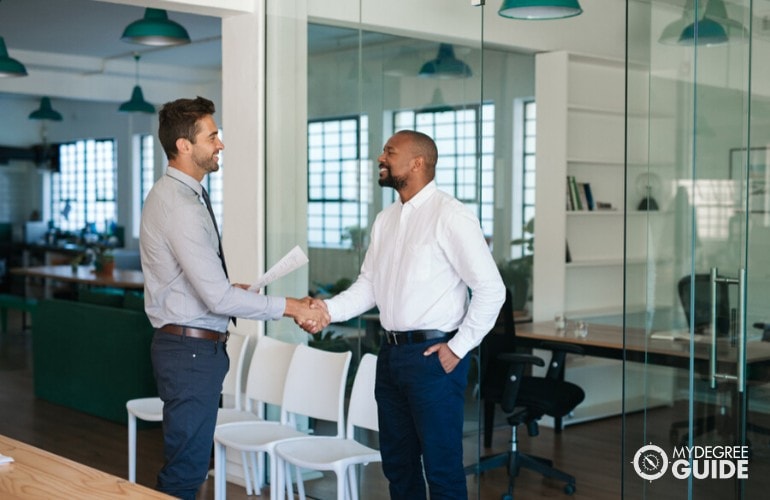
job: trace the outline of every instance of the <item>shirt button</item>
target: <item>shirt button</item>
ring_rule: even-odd
[[[197,354],[193,354],[192,357],[195,357],[193,358],[197,357]]]

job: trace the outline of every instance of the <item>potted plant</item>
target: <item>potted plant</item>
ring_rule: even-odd
[[[356,251],[364,250],[368,243],[368,229],[357,226],[349,226],[343,229],[341,237],[342,241],[350,241],[350,249]]]
[[[94,269],[96,274],[103,275],[112,275],[115,267],[114,255],[109,247],[95,247]]]
[[[534,231],[534,217],[525,224],[522,237],[511,241],[512,246],[522,246],[522,256],[504,261],[498,262],[498,268],[504,283],[512,292],[513,304],[514,310],[524,310],[527,302],[531,297],[531,287],[533,271]]]

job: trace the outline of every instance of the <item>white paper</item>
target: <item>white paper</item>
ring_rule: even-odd
[[[0,454],[0,464],[10,463],[14,461],[15,460],[11,457]]]
[[[257,291],[276,280],[295,270],[309,262],[308,258],[299,246],[294,246],[289,252],[267,271],[254,283],[249,287],[248,291]]]

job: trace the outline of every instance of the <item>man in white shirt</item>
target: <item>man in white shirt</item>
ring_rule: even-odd
[[[437,152],[435,142],[425,134],[405,130],[397,133],[388,140],[379,159],[379,185],[397,190],[400,199],[377,215],[372,228],[369,246],[357,281],[347,290],[334,298],[315,304],[327,308],[333,322],[345,321],[377,306],[385,335],[378,358],[376,387],[383,468],[389,482],[391,498],[410,500],[426,498],[425,477],[431,498],[467,499],[467,490],[462,458],[463,405],[469,365],[468,353],[478,345],[493,326],[505,297],[505,288],[475,215],[452,196],[437,189],[434,181]]]

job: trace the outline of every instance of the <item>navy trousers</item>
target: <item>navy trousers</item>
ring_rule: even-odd
[[[151,350],[152,362],[159,394],[164,403],[163,419],[164,453],[165,463],[158,476],[156,489],[184,500],[194,500],[197,491],[206,478],[209,468],[213,442],[213,438],[223,381],[230,366],[225,344],[208,340],[174,335],[157,331],[154,335]]]
[[[417,500],[426,498],[426,478],[431,500],[467,499],[467,489],[463,461],[462,443],[464,398],[470,359],[466,356],[449,375],[445,372],[436,354],[426,357],[422,354],[427,347],[441,341],[435,340],[422,343],[392,346],[383,343],[378,357],[375,394],[378,405],[382,466],[389,485],[391,498],[398,500]]]

